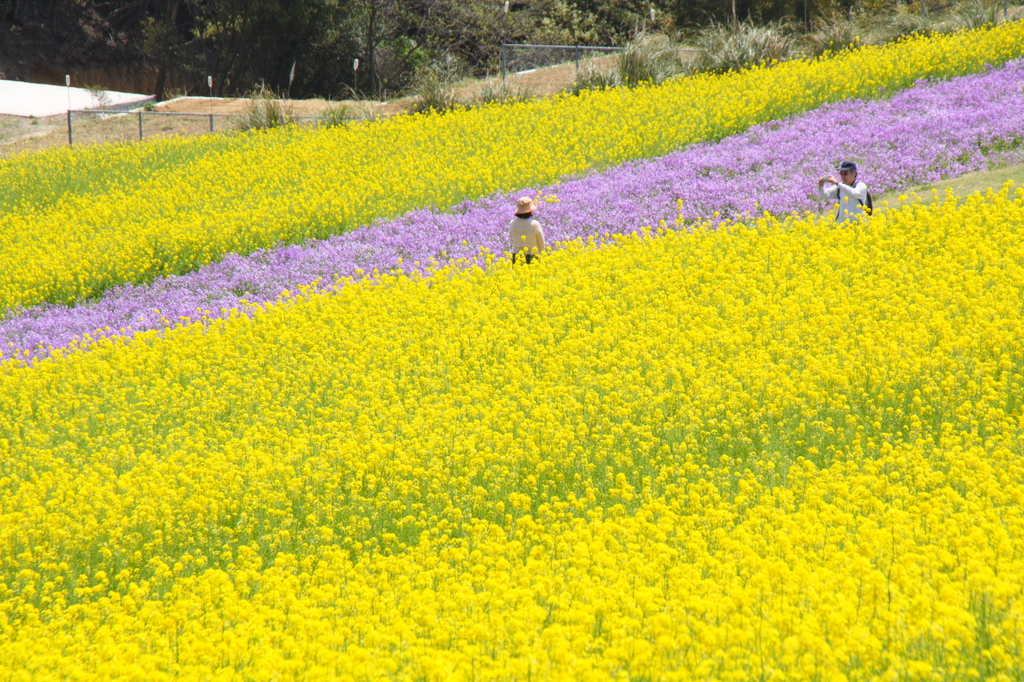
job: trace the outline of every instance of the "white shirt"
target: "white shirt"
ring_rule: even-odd
[[[509,224],[509,251],[514,254],[524,250],[534,254],[543,251],[545,247],[543,231],[539,222],[531,218],[527,219],[515,217]]]
[[[841,183],[837,185],[827,184],[819,187],[819,197],[824,200],[832,202],[839,201],[839,207],[836,219],[837,223],[841,223],[856,216],[866,213],[865,208],[868,193],[868,189],[865,183],[858,180],[852,186]]]

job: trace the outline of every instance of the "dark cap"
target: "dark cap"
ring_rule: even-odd
[[[851,161],[844,161],[840,166],[839,171],[848,171],[857,172],[857,167],[855,163]]]

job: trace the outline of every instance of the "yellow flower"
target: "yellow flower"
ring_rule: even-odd
[[[903,207],[842,230],[815,218],[762,219],[718,230],[671,231],[572,242],[525,271],[502,259],[470,272],[452,265],[419,279],[389,273],[327,293],[300,292],[252,313],[96,345],[29,366],[12,360],[0,366],[0,676],[108,678],[445,679],[567,679],[736,677],[929,679],[955,669],[1013,676],[1024,639],[1024,472],[1022,449],[1024,195],[1001,192]]]
[[[813,108],[841,97],[874,96],[881,85],[891,92],[921,78],[958,76],[1021,56],[1024,34],[1021,22],[1005,22],[995,27],[932,37],[917,36],[824,59],[788,62],[734,73],[677,78],[657,87],[625,88],[438,115],[411,116],[323,130],[284,129],[236,136],[156,140],[145,144],[62,149],[0,161],[0,312],[44,302],[73,303],[126,282],[146,282],[163,275],[186,273],[233,252],[244,254],[281,243],[294,243],[339,233],[428,204],[443,208],[493,193],[495,188],[536,186],[624,161],[661,155],[679,147],[740,132],[752,125]],[[547,130],[545,142],[515,159],[506,151],[537,130]],[[847,74],[839,88],[835,73]]]

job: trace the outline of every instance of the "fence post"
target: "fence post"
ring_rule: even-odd
[[[506,45],[501,43],[500,50],[500,55],[501,77],[504,83],[506,76]]]
[[[139,109],[138,114],[139,139],[141,142],[143,139],[143,116],[142,109]]]
[[[70,74],[65,74],[65,82],[67,89],[68,104],[67,113],[68,134],[69,146],[73,146],[72,124],[71,105],[71,78]]]
[[[575,68],[576,79],[578,80],[579,74],[579,67],[580,49],[579,45],[574,46]]]

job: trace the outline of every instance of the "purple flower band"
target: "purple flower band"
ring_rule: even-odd
[[[218,318],[249,303],[272,302],[284,292],[315,283],[325,287],[344,277],[358,278],[376,269],[426,270],[432,263],[458,259],[483,260],[482,249],[501,254],[507,247],[506,229],[518,195],[542,195],[536,217],[542,222],[549,244],[604,232],[624,233],[665,221],[671,225],[707,219],[717,222],[766,211],[776,215],[825,209],[817,198],[817,177],[835,170],[843,159],[856,161],[876,200],[884,193],[1024,159],[1024,60],[1015,60],[995,70],[935,83],[922,82],[885,100],[855,100],[832,104],[786,119],[762,124],[719,142],[698,144],[657,159],[632,162],[581,178],[462,203],[446,213],[425,208],[321,241],[260,251],[247,256],[230,255],[193,273],[161,279],[147,285],[121,285],[98,300],[68,307],[44,303],[0,320],[0,351],[5,359],[18,354],[38,359],[87,335],[95,337],[166,328],[200,318]]]

